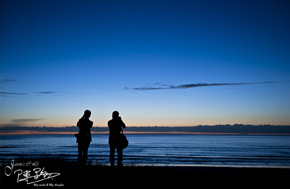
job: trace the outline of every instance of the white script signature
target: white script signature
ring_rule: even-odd
[[[5,174],[6,176],[10,176],[13,172],[13,174],[17,174],[17,183],[22,181],[26,181],[28,183],[26,184],[31,184],[49,179],[56,177],[60,175],[60,173],[49,173],[43,169],[45,169],[45,167],[42,168],[36,167],[31,170],[26,170],[18,169],[14,171],[14,165],[15,167],[14,160],[11,160],[11,166],[6,166],[5,169]]]

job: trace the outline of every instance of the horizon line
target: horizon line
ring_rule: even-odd
[[[171,126],[161,125],[147,126],[143,125],[145,126],[138,125],[140,126],[130,125],[126,125],[126,129],[128,127],[189,127],[206,126],[235,126],[239,125],[244,126],[290,126],[290,124],[250,124],[236,123],[234,124],[205,124],[193,125],[189,125]],[[62,128],[73,127],[77,127],[76,125],[66,126],[44,126],[46,125],[40,126],[34,126],[22,125],[6,124],[2,124],[4,125],[0,125],[0,130],[1,132],[1,128],[5,128],[20,127],[31,127],[48,128]],[[100,127],[102,128],[107,127],[109,126],[92,126],[92,128]]]
[[[283,133],[286,134],[290,133],[290,126],[288,125],[278,126],[280,125],[250,125],[236,124],[232,125],[228,124],[229,125],[219,125],[211,126],[207,125],[191,126],[170,126],[172,127],[166,126],[145,126],[141,127],[133,126],[127,126],[124,132],[130,134],[226,134],[244,134],[253,133],[260,134],[258,133],[266,134],[264,133],[273,134],[279,134]],[[9,134],[74,134],[78,132],[78,128],[76,126],[56,127],[48,127],[44,126],[40,127],[12,126],[8,127],[0,127],[0,135]],[[93,134],[108,134],[108,127],[92,127],[91,132]]]
[[[290,136],[290,133],[239,133],[213,132],[186,132],[180,131],[182,132],[175,131],[171,131],[165,132],[167,131],[161,132],[157,132],[151,131],[153,132],[147,131],[139,131],[141,132],[135,131],[124,131],[124,133],[130,135],[134,134],[145,135],[167,135],[165,134],[170,135],[271,135],[286,136]],[[75,132],[50,132],[44,131],[46,132],[38,131],[24,131],[22,132],[13,132],[1,133],[0,131],[0,136],[3,135],[73,135],[77,133]],[[109,131],[102,132],[98,132],[92,131],[91,134],[94,135],[108,135],[109,133]]]

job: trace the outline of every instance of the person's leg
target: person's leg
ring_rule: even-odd
[[[91,143],[86,143],[88,144],[84,144],[83,149],[83,154],[82,161],[84,165],[86,164],[87,160],[87,156],[89,145]]]
[[[112,144],[110,144],[110,162],[111,166],[114,166],[114,160],[115,150],[115,146]]]
[[[82,151],[83,151],[81,143],[78,143],[78,161],[81,162],[82,160]]]
[[[123,156],[122,149],[121,148],[117,148],[118,158],[118,166],[121,167],[123,166],[122,162]]]

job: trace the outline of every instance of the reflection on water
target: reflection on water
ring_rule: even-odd
[[[124,163],[128,164],[165,165],[232,165],[255,166],[290,166],[290,136],[258,136],[230,135],[126,135],[130,142],[128,147],[124,151]],[[15,159],[21,157],[27,158],[36,156],[47,157],[61,157],[73,160],[77,160],[77,144],[74,135],[17,135],[13,136],[0,136],[1,161]],[[93,163],[109,164],[109,148],[107,135],[93,135],[93,140],[89,149],[89,160]]]

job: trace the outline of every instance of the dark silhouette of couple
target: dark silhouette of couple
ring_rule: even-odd
[[[110,157],[110,162],[111,166],[115,166],[114,161],[115,151],[117,148],[118,160],[118,166],[121,167],[123,166],[122,162],[123,156],[123,149],[120,145],[121,132],[123,132],[122,128],[126,128],[126,126],[119,115],[119,111],[114,111],[112,115],[112,120],[108,121],[109,133]],[[93,125],[93,122],[89,119],[91,115],[91,111],[90,110],[86,110],[83,115],[79,120],[77,124],[77,127],[79,127],[79,132],[80,133],[76,134],[77,138],[78,148],[78,159],[81,164],[84,165],[86,164],[87,158],[88,149],[91,141],[92,141],[91,134],[90,130]]]

